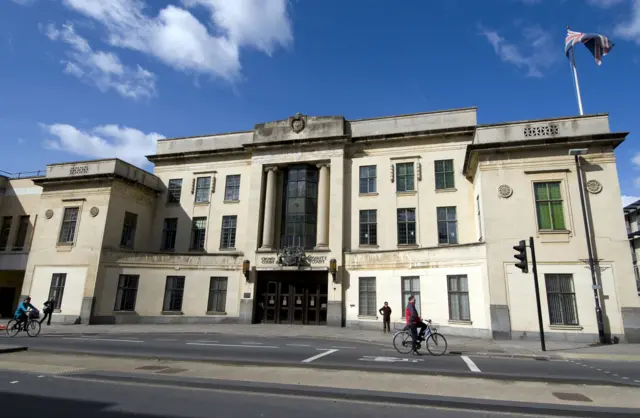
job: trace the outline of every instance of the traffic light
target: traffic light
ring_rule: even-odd
[[[514,265],[519,268],[523,273],[528,273],[528,264],[526,248],[526,240],[521,240],[517,246],[513,246],[513,249],[519,252],[513,256],[517,259],[520,261]]]

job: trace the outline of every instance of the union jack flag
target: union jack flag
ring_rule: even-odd
[[[594,33],[581,33],[567,29],[567,35],[565,39],[565,53],[568,58],[569,54],[574,46],[578,43],[582,43],[587,47],[594,57],[598,65],[601,65],[602,58],[610,52],[614,45],[606,36]]]

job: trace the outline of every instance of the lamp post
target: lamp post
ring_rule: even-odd
[[[604,344],[606,341],[604,329],[603,315],[600,303],[598,282],[595,272],[595,264],[593,256],[591,234],[589,226],[585,201],[582,173],[582,169],[580,161],[580,156],[588,153],[588,149],[584,148],[579,149],[570,149],[568,154],[574,156],[578,181],[579,191],[587,245],[589,266],[591,274],[595,305],[599,339],[600,343]]]

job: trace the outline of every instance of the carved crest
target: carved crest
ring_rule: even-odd
[[[277,264],[284,266],[300,266],[307,265],[307,258],[304,249],[301,247],[287,247],[282,250],[278,255],[277,260]]]
[[[296,113],[296,115],[292,118],[291,119],[290,124],[291,128],[295,133],[299,133],[304,130],[306,126],[306,122],[305,117],[300,114],[301,113]]]

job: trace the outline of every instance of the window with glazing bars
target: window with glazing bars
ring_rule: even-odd
[[[453,160],[438,160],[434,162],[435,172],[435,181],[436,189],[440,190],[445,189],[450,189],[455,188],[454,175],[454,171]]]
[[[233,215],[234,216],[223,216],[222,223],[221,238],[221,242],[220,247],[226,249],[231,249],[235,248],[236,236],[237,220],[237,216]]]
[[[20,251],[24,248],[26,241],[27,234],[30,223],[30,219],[29,215],[25,215],[20,217],[19,222],[19,226],[17,234],[12,249],[14,251]]]
[[[167,202],[172,203],[179,204],[180,202],[183,179],[170,179],[168,183],[168,198]]]
[[[404,277],[401,277],[402,308],[402,316],[404,317],[405,310],[408,304],[409,297],[412,295],[416,297],[416,303],[415,305],[419,315],[420,313],[420,283],[419,276],[408,276]]]
[[[449,320],[466,321],[470,321],[470,309],[469,300],[468,279],[466,275],[447,275],[448,286],[449,308]]]
[[[438,244],[458,244],[457,229],[456,207],[438,207],[437,210],[438,236]]]
[[[199,177],[196,181],[195,199],[195,203],[205,203],[209,202],[210,190],[211,181],[211,177]]]
[[[241,177],[240,175],[226,175],[225,196],[225,201],[239,201]]]
[[[138,215],[130,212],[125,212],[121,237],[120,247],[133,248],[134,246]]]
[[[9,237],[11,229],[12,219],[14,219],[10,216],[6,216],[2,218],[2,223],[0,227],[0,250],[5,250],[8,244]]]
[[[163,311],[169,312],[173,311],[178,312],[182,310],[183,296],[184,292],[185,278],[184,276],[167,276],[166,282],[165,293],[163,303]]]
[[[375,164],[370,166],[361,166],[359,169],[359,182],[360,180],[359,192],[364,194],[369,193],[376,193],[377,188],[376,183],[377,177],[376,168]]]
[[[415,191],[415,186],[414,163],[396,163],[396,186],[397,192]]]
[[[210,312],[225,312],[226,307],[227,287],[228,282],[228,278],[224,277],[211,277],[207,311]]]
[[[397,209],[398,245],[411,245],[416,244],[416,223],[415,208],[404,208],[402,209]]]
[[[115,304],[114,311],[134,311],[138,288],[139,276],[137,275],[120,275],[118,285]]]
[[[359,235],[360,239],[359,240],[359,245],[377,245],[377,210],[360,210],[359,217],[360,228]]]
[[[64,208],[63,219],[61,226],[58,242],[60,244],[72,244],[74,241],[76,232],[79,209],[80,208],[76,207],[71,208]]]
[[[161,250],[174,250],[175,246],[177,231],[177,226],[178,218],[165,218],[163,222],[163,228],[161,246]]]
[[[560,182],[543,182],[534,184],[534,189],[538,226],[539,230],[566,230],[565,225],[563,207],[563,202],[561,193]]]
[[[60,310],[65,288],[67,273],[54,273],[52,276],[49,295],[48,300],[55,300],[54,309],[56,310]]]
[[[190,250],[204,250],[205,248],[206,227],[207,219],[206,217],[194,217],[192,220],[192,226],[191,235]]]
[[[550,324],[555,325],[579,325],[576,299],[572,274],[545,274],[545,280],[550,320]]]
[[[359,316],[368,316],[375,317],[377,313],[376,296],[376,277],[359,277]]]

